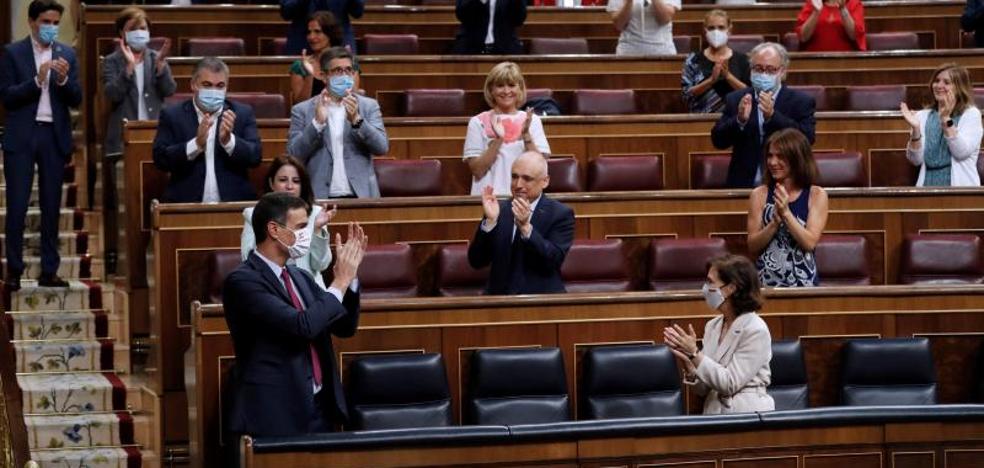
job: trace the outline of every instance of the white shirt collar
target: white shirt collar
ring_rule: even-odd
[[[32,47],[35,52],[42,52],[50,50],[54,44],[54,42],[45,47],[40,41],[36,40],[33,34],[29,34],[30,39],[32,44]]]
[[[264,261],[278,279],[281,279],[281,274],[285,267],[280,265],[264,256],[258,249],[254,249],[254,253],[262,260]]]

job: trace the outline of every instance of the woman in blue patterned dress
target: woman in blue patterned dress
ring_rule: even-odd
[[[790,128],[776,132],[769,137],[766,145],[767,151],[762,169],[762,184],[753,190],[750,199],[747,242],[750,254],[757,257],[756,265],[762,285],[775,287],[818,286],[819,280],[813,251],[821,237],[828,217],[828,196],[824,189],[814,184],[818,173],[809,141],[800,131]]]

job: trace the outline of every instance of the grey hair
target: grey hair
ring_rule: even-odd
[[[228,80],[229,74],[229,67],[220,59],[213,56],[205,56],[195,64],[192,76],[192,81],[196,82],[202,70],[206,70],[215,73],[221,73],[225,75]]]
[[[532,159],[537,165],[540,173],[539,176],[542,177],[549,175],[549,166],[547,161],[547,157],[541,153],[537,151],[524,151],[516,161],[517,162],[521,159]]]
[[[772,42],[764,42],[755,46],[748,54],[749,60],[769,48],[773,49],[780,57],[782,67],[788,71],[790,61],[789,54],[785,47],[778,43]]]

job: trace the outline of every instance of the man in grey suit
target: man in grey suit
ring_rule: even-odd
[[[293,107],[288,138],[288,153],[304,162],[310,175],[315,196],[319,199],[352,197],[365,198],[381,197],[372,161],[372,155],[381,155],[388,152],[388,140],[378,103],[373,99],[354,93],[354,77],[356,72],[352,55],[345,48],[335,47],[324,53],[320,62],[322,70],[328,78],[328,84],[322,93]]]

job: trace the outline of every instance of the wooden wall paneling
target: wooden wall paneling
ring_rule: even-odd
[[[984,466],[984,450],[980,449],[951,449],[949,450],[944,450],[944,462],[943,466],[946,468],[972,468]]]
[[[844,466],[849,466],[859,468],[881,468],[885,465],[882,451],[864,451],[860,450],[856,453],[845,453],[829,454],[807,455],[803,455],[803,468],[840,468]]]
[[[861,338],[881,338],[880,334],[876,333],[872,334],[859,333],[845,336],[801,335],[799,337],[803,351],[810,393],[809,402],[810,407],[833,406],[840,404],[840,371],[842,363],[841,350],[845,340]]]
[[[722,468],[798,468],[799,459],[795,456],[762,456],[758,457],[752,456],[746,456],[739,458],[726,458],[722,460]]]
[[[938,401],[942,404],[973,401],[981,396],[973,394],[975,380],[982,377],[976,374],[980,366],[978,362],[984,355],[984,332],[964,332],[962,333],[916,333],[911,336],[918,337],[926,337],[930,339],[934,362],[939,381],[937,389]]]
[[[934,450],[928,450],[926,451],[891,451],[891,464],[892,468],[937,468],[936,453]]]

